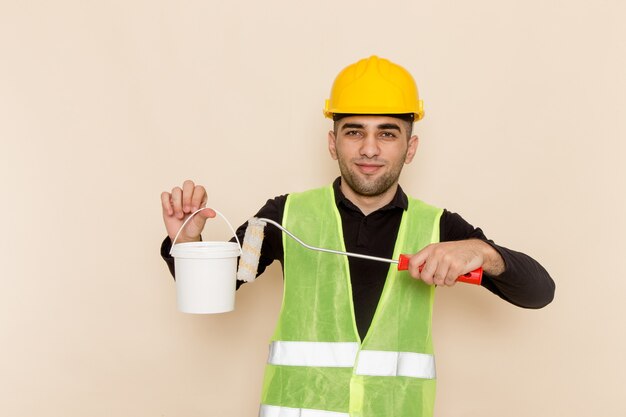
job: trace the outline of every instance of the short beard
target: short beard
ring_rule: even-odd
[[[349,169],[347,164],[339,156],[338,159],[340,171],[342,177],[353,191],[359,195],[370,197],[381,195],[390,189],[398,180],[404,163],[406,159],[406,153],[400,162],[400,163],[395,166],[391,167],[392,169],[382,176],[369,182],[365,181],[352,170]]]

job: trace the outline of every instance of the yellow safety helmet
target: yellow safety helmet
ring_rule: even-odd
[[[423,104],[419,98],[417,86],[411,74],[402,67],[387,60],[372,56],[348,66],[339,73],[334,82],[331,91],[330,98],[325,101],[324,115],[330,119],[336,114],[413,114],[416,122],[424,117]]]

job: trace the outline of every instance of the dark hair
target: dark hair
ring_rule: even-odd
[[[406,123],[407,127],[407,139],[409,139],[412,135],[413,124],[415,116],[413,113],[391,114],[359,114],[333,113],[333,128],[334,132],[338,132],[337,131],[338,122],[342,119],[346,117],[355,116],[383,116],[396,118],[401,120]]]

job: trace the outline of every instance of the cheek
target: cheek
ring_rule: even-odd
[[[408,147],[406,144],[396,143],[390,143],[388,147],[386,147],[385,152],[389,159],[396,160],[400,159],[404,159],[407,153]]]
[[[358,149],[357,145],[356,147],[354,142],[344,140],[336,143],[336,152],[338,156],[348,156],[354,153],[354,152],[358,152]]]

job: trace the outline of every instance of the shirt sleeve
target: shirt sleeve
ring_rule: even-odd
[[[257,276],[263,273],[268,266],[275,260],[283,262],[283,256],[282,235],[281,231],[269,223],[264,230],[264,235],[257,273]],[[254,216],[258,218],[266,218],[281,223],[284,211],[287,195],[282,195],[269,200],[266,203]],[[169,254],[172,242],[168,235],[163,241],[161,245],[161,256],[166,263],[170,272],[175,280],[175,273],[174,258]],[[236,233],[239,241],[243,243],[247,222],[237,228]],[[237,281],[237,289],[244,283],[243,281]],[[234,236],[230,241],[235,242]]]
[[[497,276],[483,275],[482,286],[503,299],[517,306],[525,308],[541,308],[553,301],[555,290],[555,283],[545,269],[535,260],[526,254],[512,250],[496,244],[487,238],[480,228],[476,228],[463,219],[460,215],[444,210],[440,222],[440,240],[443,242],[470,239],[480,239],[491,245],[503,258],[505,265],[505,272]]]

